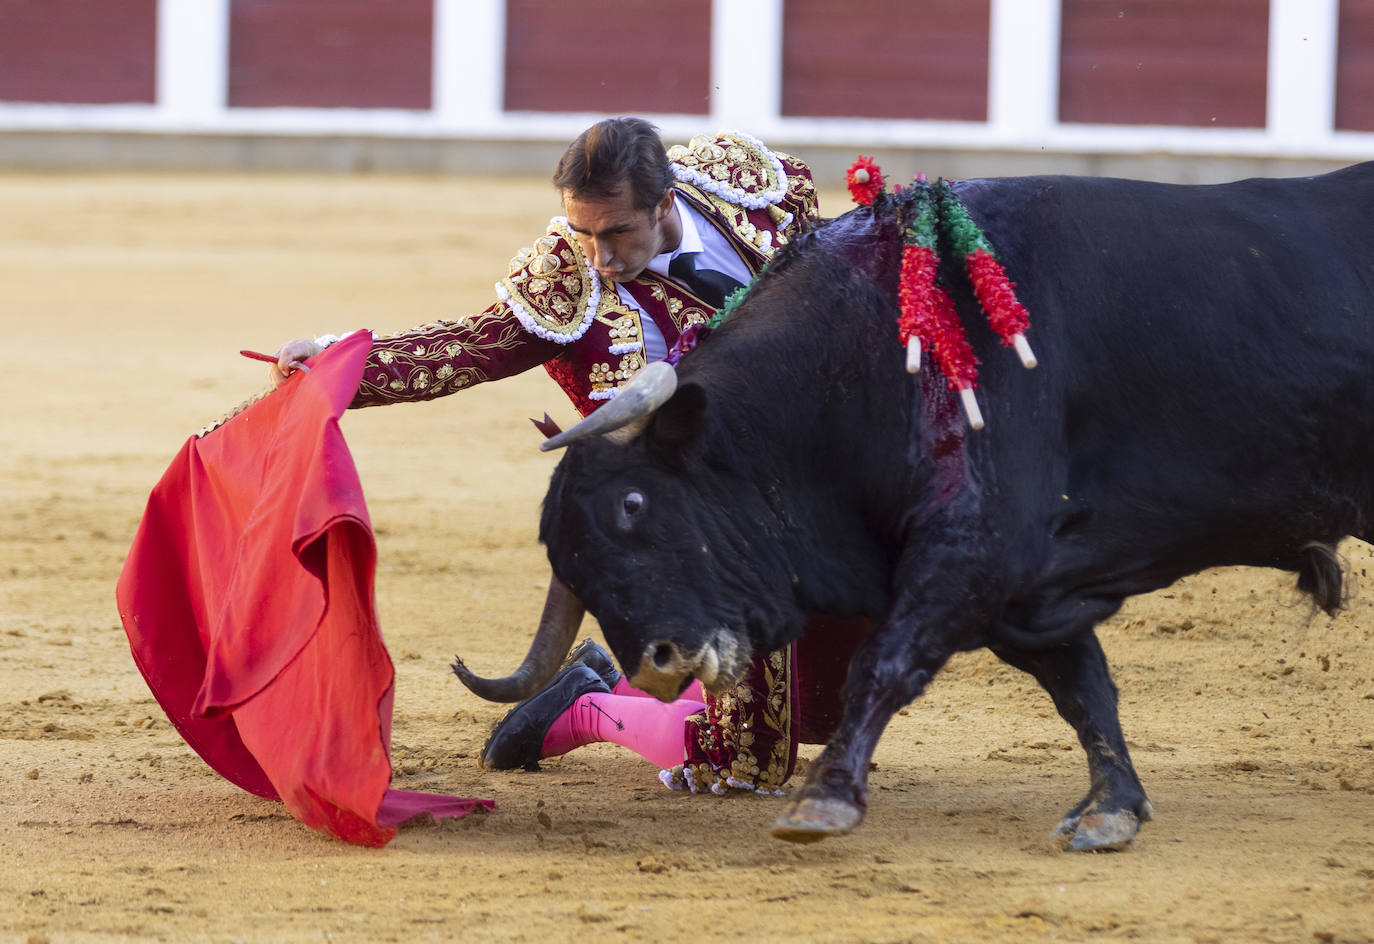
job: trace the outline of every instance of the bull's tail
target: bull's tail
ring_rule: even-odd
[[[1334,545],[1316,541],[1311,541],[1301,547],[1297,586],[1300,591],[1310,595],[1316,606],[1333,616],[1346,602],[1344,591],[1344,562],[1336,551]]]

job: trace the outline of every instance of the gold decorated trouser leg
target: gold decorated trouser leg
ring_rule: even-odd
[[[663,780],[671,787],[720,793],[733,789],[777,793],[793,771],[797,754],[795,663],[794,644],[755,659],[737,686],[719,696],[706,693],[706,709],[686,719],[686,763],[665,773]]]

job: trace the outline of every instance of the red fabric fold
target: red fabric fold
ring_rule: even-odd
[[[421,814],[456,818],[489,801],[390,790],[389,744],[395,673],[381,637],[374,601],[375,545],[361,485],[337,421],[355,394],[372,338],[363,330],[332,346],[312,361],[312,367],[205,437],[188,440],[154,489],[118,582],[116,598],[133,657],[154,695],[182,736],[221,776],[259,796],[283,801],[296,819],[349,842],[379,846],[393,838],[398,823]]]

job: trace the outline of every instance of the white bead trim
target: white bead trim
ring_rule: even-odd
[[[564,345],[577,341],[584,335],[594,318],[601,301],[600,277],[591,269],[584,256],[579,259],[582,277],[589,282],[590,288],[582,310],[580,323],[570,332],[556,332],[542,325],[509,290],[503,280],[494,286],[499,300],[506,302],[525,329],[536,336]],[[549,230],[562,230],[570,244],[576,243],[565,216],[556,216],[550,220]]]
[[[658,776],[661,782],[666,788],[677,791],[687,790],[694,794],[703,790],[697,783],[692,767],[682,767],[680,780],[669,769],[661,769]],[[725,795],[728,789],[744,790],[766,796],[783,797],[785,792],[781,789],[769,790],[732,778],[727,778],[724,785],[718,782],[712,783],[709,790],[716,795]]]
[[[356,329],[346,332],[341,336],[330,333],[321,335],[313,339],[315,343],[322,348],[326,348],[361,331],[363,329]],[[380,335],[376,331],[372,331],[371,335],[374,340],[379,339]]]
[[[740,188],[725,185],[700,172],[675,163],[670,165],[676,179],[709,192],[727,201],[755,210],[760,210],[779,202],[786,196],[789,183],[780,160],[757,139],[747,133],[736,131],[723,131],[717,138],[735,138],[757,149],[770,164],[778,183],[777,188],[754,194],[747,193]]]

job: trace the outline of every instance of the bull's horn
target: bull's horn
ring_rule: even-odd
[[[548,451],[566,446],[572,443],[611,432],[647,418],[671,397],[676,388],[677,379],[674,367],[663,360],[645,366],[622,387],[614,398],[571,428],[540,443],[540,451]]]
[[[551,576],[545,604],[534,640],[524,660],[514,673],[504,678],[490,679],[477,676],[470,671],[459,657],[455,657],[453,671],[467,688],[483,699],[500,702],[515,702],[524,700],[541,690],[552,680],[571,648],[586,610],[579,598],[555,576]]]

